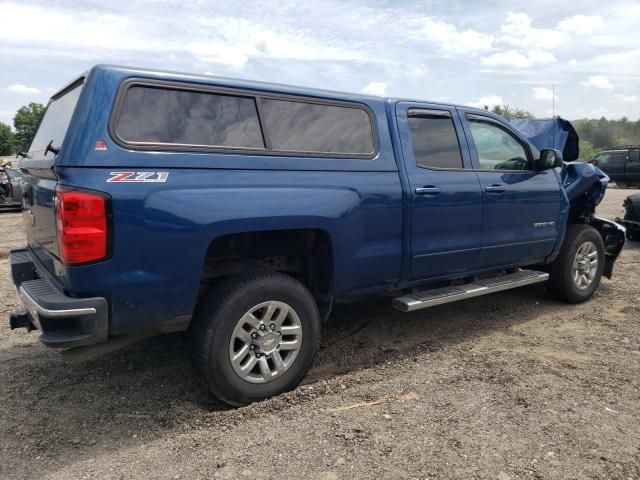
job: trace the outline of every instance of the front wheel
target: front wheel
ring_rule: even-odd
[[[550,278],[547,284],[547,289],[553,297],[571,303],[580,303],[589,299],[599,285],[604,265],[604,244],[599,232],[591,226],[583,225],[568,225],[563,245],[559,255],[550,266]]]
[[[234,277],[209,292],[197,310],[190,333],[193,365],[207,388],[222,401],[234,406],[240,406],[271,397],[294,388],[302,379],[310,367],[319,346],[321,318],[315,300],[305,286],[291,277],[277,272],[252,272]]]

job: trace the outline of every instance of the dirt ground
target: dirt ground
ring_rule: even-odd
[[[321,351],[307,380],[293,392],[240,409],[229,409],[209,396],[194,379],[182,335],[161,336],[81,365],[68,366],[58,353],[39,344],[36,332],[10,331],[5,318],[19,303],[7,274],[7,249],[22,242],[18,214],[0,214],[0,471],[1,478],[102,479],[149,478],[189,479],[208,478],[234,479],[473,478],[573,478],[640,479],[640,243],[627,243],[610,281],[605,279],[592,301],[574,307],[547,299],[542,286],[534,286],[407,314],[392,310],[389,299],[377,298],[338,308],[325,328]],[[610,188],[598,214],[611,218],[621,213],[622,198],[634,191]]]

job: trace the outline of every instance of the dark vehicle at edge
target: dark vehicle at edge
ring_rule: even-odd
[[[619,188],[640,187],[640,145],[630,145],[622,147],[603,150],[592,159],[592,163],[609,176],[611,180],[615,182]]]

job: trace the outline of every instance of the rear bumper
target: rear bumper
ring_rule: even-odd
[[[35,327],[42,332],[40,339],[48,347],[63,348],[91,345],[105,341],[108,335],[108,305],[106,299],[100,297],[84,298],[75,298],[67,296],[43,275],[38,270],[36,263],[27,249],[11,250],[9,260],[12,278],[24,307],[11,315],[10,324],[12,328],[25,327],[29,330]]]

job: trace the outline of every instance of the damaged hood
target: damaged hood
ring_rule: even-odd
[[[517,129],[539,150],[546,149],[557,149],[562,151],[564,160],[569,161],[577,160],[579,156],[579,138],[574,128],[570,122],[558,116],[548,119],[516,119],[509,121]]]
[[[582,162],[567,162],[562,170],[562,184],[567,196],[570,201],[574,200],[586,194],[590,196],[590,200],[594,206],[598,205],[603,199],[610,178],[601,170],[590,163]]]

